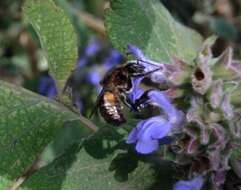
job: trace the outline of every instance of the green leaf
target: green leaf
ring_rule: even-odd
[[[0,138],[0,189],[5,189],[11,185],[16,179],[22,175],[25,170],[29,167],[46,146],[54,137],[60,128],[69,123],[74,122],[82,131],[82,135],[78,138],[84,137],[90,134],[90,130],[86,128],[84,123],[80,122],[78,116],[64,107],[60,104],[21,88],[0,81]]]
[[[173,56],[180,58],[189,63],[196,57],[198,50],[200,50],[202,43],[202,38],[198,33],[186,27],[175,21],[165,7],[161,4],[159,0],[111,0],[111,9],[108,10],[105,17],[105,22],[108,34],[115,48],[126,54],[126,48],[128,44],[134,44],[141,48],[148,57],[156,61],[164,61],[169,62]]]
[[[77,59],[77,38],[72,25],[68,17],[62,9],[56,6],[52,0],[27,0],[23,8],[24,18],[26,22],[32,25],[39,37],[42,48],[46,50],[46,52],[49,62],[50,71],[53,76],[57,80],[58,86],[63,87],[64,84],[75,64]]]
[[[132,190],[157,189],[161,186],[163,190],[169,190],[172,181],[165,176],[171,176],[170,169],[162,165],[162,173],[155,170],[156,166],[152,168],[150,164],[139,161],[141,156],[134,153],[128,153],[122,149],[124,143],[120,143],[123,136],[121,136],[107,128],[98,131],[103,134],[95,136],[85,142],[83,146],[79,146],[77,145],[73,147],[64,155],[49,165],[41,169],[27,180],[19,190],[74,190],[81,189],[96,190],[94,189],[103,190],[109,190],[128,189]],[[166,182],[162,184],[163,180]]]

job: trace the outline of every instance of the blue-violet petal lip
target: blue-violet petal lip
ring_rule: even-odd
[[[156,150],[158,150],[159,146],[159,140],[163,139],[164,137],[168,135],[172,128],[172,124],[166,120],[166,119],[161,116],[155,116],[148,119],[140,121],[134,129],[130,133],[126,142],[129,144],[134,143],[136,143],[136,148],[137,152],[144,154],[148,154]]]
[[[137,135],[138,137],[138,128],[137,127],[133,129],[132,130],[128,136],[128,137],[126,141],[127,145],[128,144],[136,143],[138,139]]]
[[[204,180],[201,176],[196,176],[198,177],[194,177],[193,179],[186,181],[182,180],[177,182],[174,186],[173,190],[201,190],[202,186],[203,186]]]
[[[85,49],[85,54],[88,58],[89,57],[93,56],[100,50],[101,46],[100,42],[96,39],[93,39],[90,43],[90,45],[89,43]]]
[[[145,56],[141,50],[136,46],[131,44],[128,44],[127,48],[128,46],[128,53],[129,53],[136,57],[137,59],[142,60],[146,60]]]
[[[159,139],[163,138],[168,135],[168,134],[171,130],[173,126],[170,122],[168,122],[163,125],[164,126],[159,127],[159,130],[156,130],[155,133],[152,133],[152,138],[155,139]]]
[[[168,117],[168,120],[172,123],[174,124],[177,123],[182,120],[183,115],[182,112],[178,111],[171,103],[168,97],[160,91],[156,90],[153,90],[148,93],[148,97],[149,96],[151,102],[155,103],[159,104],[158,105],[164,112]]]
[[[137,143],[136,148],[137,152],[141,153],[142,154],[149,154],[154,151],[158,149],[159,147],[159,142],[157,140],[153,140],[145,141],[139,140]]]
[[[93,85],[98,85],[101,79],[101,75],[97,72],[99,71],[91,71],[91,72],[86,75],[88,76],[86,76],[88,81]]]
[[[128,95],[128,97],[132,103],[133,104],[135,104],[136,100],[140,98],[144,92],[145,91],[141,88],[139,86],[143,78],[142,77],[138,77],[133,79],[132,80],[133,88],[131,92]]]

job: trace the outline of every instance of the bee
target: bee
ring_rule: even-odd
[[[126,122],[126,120],[122,112],[122,108],[121,101],[130,108],[136,110],[134,104],[128,99],[127,94],[131,92],[133,88],[133,84],[132,79],[135,77],[142,77],[161,69],[159,68],[149,72],[145,72],[145,67],[139,63],[139,60],[134,60],[132,61],[128,61],[126,64],[115,67],[108,72],[100,83],[103,87],[97,99],[95,109],[92,111],[96,111],[99,109],[101,116],[109,123],[116,125],[120,125]]]

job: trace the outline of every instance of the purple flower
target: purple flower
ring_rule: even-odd
[[[86,65],[88,61],[86,57],[83,57],[79,58],[79,59],[76,64],[76,68],[81,68],[85,66],[86,66]]]
[[[117,64],[118,64],[123,60],[123,56],[116,50],[115,49],[111,49],[109,55],[104,59],[103,64],[103,65],[106,70],[108,70]]]
[[[204,183],[204,179],[200,176],[198,176],[192,179],[187,181],[181,180],[177,182],[174,186],[173,190],[201,190],[202,187]]]
[[[180,111],[175,108],[172,104],[167,96],[162,92],[158,90],[150,90],[146,92],[147,98],[143,103],[141,102],[142,105],[138,105],[141,107],[145,106],[147,104],[154,104],[161,108],[164,113],[166,116],[168,121],[172,122],[171,123],[176,125],[181,123],[182,122],[184,118],[184,114]],[[142,99],[141,97],[140,99]]]
[[[153,61],[145,56],[143,52],[137,47],[133,45],[129,44],[128,47],[128,53],[134,56],[139,62],[141,64],[146,68],[146,72],[149,72],[159,68],[159,70],[152,73],[150,76],[151,81],[155,83],[171,83],[175,85],[179,85],[183,83],[186,78],[187,74],[187,64],[181,60],[176,58],[173,58],[172,62],[168,64],[163,62],[158,63],[158,62]]]
[[[90,57],[94,56],[101,48],[101,45],[99,41],[95,38],[93,39],[92,39],[90,43],[89,43],[85,49],[85,56]]]
[[[141,50],[137,47],[133,45],[129,44],[128,47],[128,53],[134,56],[139,62],[141,64],[145,67],[146,72],[149,72],[154,70],[158,68],[160,68],[160,70],[155,72],[150,75],[151,80],[158,83],[166,81],[167,79],[165,68],[165,64],[164,63],[160,63],[153,61],[146,57],[145,56]]]
[[[179,111],[171,104],[169,99],[160,91],[155,90],[151,90],[142,95],[148,98],[148,100],[144,99],[144,106],[147,104],[151,103],[155,104],[160,107],[163,111],[165,115],[161,115],[152,117],[148,119],[142,121],[137,124],[137,127],[132,130],[128,137],[127,141],[125,141],[129,144],[134,143],[136,143],[136,148],[137,152],[144,154],[148,154],[158,149],[159,147],[159,142],[164,138],[171,132],[172,128],[180,124],[183,119],[183,114]],[[139,98],[142,100],[143,98],[144,97]],[[143,105],[138,105],[141,106]]]
[[[106,57],[103,62],[103,66],[106,71],[110,70],[110,69],[116,65],[116,62],[113,62],[112,58],[110,57]]]
[[[168,117],[168,121],[169,121],[173,124],[179,124],[183,119],[183,114],[182,112],[177,110],[171,103],[169,99],[165,94],[160,91],[156,90],[152,90],[148,92],[149,101],[152,103],[157,104],[164,112]]]
[[[57,89],[55,83],[55,82],[51,76],[47,75],[40,77],[40,79],[38,89],[39,94],[40,94],[47,97],[51,98],[55,98],[57,94]]]
[[[136,46],[129,44],[128,47],[128,52],[126,52],[132,55],[138,60],[139,60],[142,65],[145,66],[146,70],[149,71],[156,69],[162,66],[162,64],[151,60],[146,57],[145,56],[143,52]]]
[[[159,144],[171,131],[175,127],[180,124],[183,119],[183,113],[179,111],[173,106],[168,98],[161,91],[155,90],[148,91],[144,94],[144,90],[139,87],[143,77],[138,77],[133,79],[133,90],[128,95],[128,97],[133,104],[140,104],[136,107],[142,107],[148,104],[155,104],[161,108],[164,113],[164,115],[155,116],[145,120],[138,123],[136,128],[133,129],[129,135],[127,140],[127,144],[136,143],[136,148],[137,152],[144,154],[148,154],[158,149],[159,148]],[[128,53],[132,54],[138,59],[139,63],[145,67],[146,73],[160,68],[160,71],[155,72],[151,75],[156,81],[160,81],[166,80],[166,76],[164,74],[164,68],[163,64],[160,64],[146,58],[143,53],[140,49],[133,45],[128,45]]]
[[[128,99],[132,102],[130,103],[135,104],[136,100],[140,98],[143,95],[144,91],[143,89],[139,87],[140,84],[143,78],[144,77],[136,77],[138,78],[134,78],[132,81],[133,89],[128,95],[127,93]]]
[[[91,84],[96,86],[99,85],[100,79],[101,81],[101,76],[99,72],[96,70],[92,70],[94,71],[89,72],[86,76],[87,81],[91,83]]]
[[[165,137],[170,131],[172,127],[172,124],[160,116],[156,116],[142,121],[137,124],[137,127],[132,130],[128,137],[127,141],[125,141],[129,144],[134,143],[136,143],[136,148],[137,152],[144,154],[148,154],[158,149],[159,147],[159,139],[161,139]]]
[[[146,61],[147,59],[144,54],[137,46],[130,44],[128,44],[127,49],[128,47],[128,52],[127,53],[132,55],[136,57],[135,58],[139,59],[140,60]]]
[[[79,59],[76,64],[76,68],[80,68],[84,67],[88,63],[88,59],[91,57],[95,56],[101,48],[101,43],[95,38],[94,37],[86,47],[84,51],[84,53]]]
[[[115,49],[111,49],[110,52],[110,56],[113,60],[114,62],[119,63],[123,60],[123,56],[116,50]]]

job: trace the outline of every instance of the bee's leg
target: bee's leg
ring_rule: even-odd
[[[161,66],[160,68],[155,69],[147,72],[134,75],[134,77],[144,77],[157,71],[162,70]]]
[[[149,99],[148,94],[151,90],[148,90],[146,91],[135,101],[134,106],[137,111],[139,111],[143,108],[149,103]]]
[[[121,99],[124,104],[129,108],[130,108],[131,111],[137,111],[137,109],[135,105],[136,104],[132,102],[128,96],[125,95],[127,94],[121,94]]]

